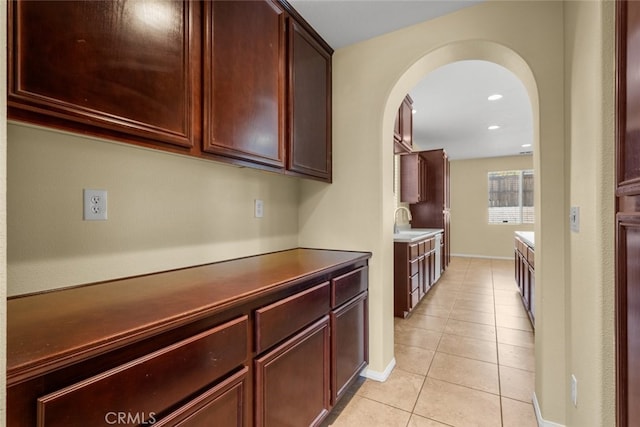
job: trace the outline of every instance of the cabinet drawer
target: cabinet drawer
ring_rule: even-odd
[[[420,300],[420,291],[421,290],[417,289],[410,293],[411,306],[410,308],[412,309],[416,307]]]
[[[534,267],[535,263],[534,256],[534,250],[532,250],[529,246],[527,249],[527,260],[531,267]]]
[[[416,242],[416,244],[413,244],[409,245],[409,259],[412,260],[418,257],[419,255],[419,246]]]
[[[419,249],[418,253],[420,257],[421,256],[425,254],[427,250],[427,245],[426,241],[422,241],[424,242],[419,242]]]
[[[194,393],[211,384],[246,361],[248,353],[248,320],[246,315],[138,359],[40,398],[37,402],[38,427],[96,426],[104,425],[110,412],[120,412],[129,408],[131,413],[126,413],[130,423],[120,425],[137,425],[157,414],[162,413]],[[96,402],[101,402],[102,407],[96,407]]]
[[[366,290],[368,287],[368,267],[363,267],[332,279],[331,284],[331,307],[334,308],[346,302],[355,296]]]
[[[435,248],[435,240],[433,237],[426,242],[427,244],[427,251],[433,251]]]
[[[325,282],[314,287],[256,310],[255,314],[256,346],[256,352],[260,353],[281,341],[312,322],[327,314],[330,308],[330,282]]]
[[[409,274],[411,276],[412,276],[418,273],[419,269],[419,259],[415,259],[417,260],[410,261]]]
[[[410,279],[410,290],[413,291],[419,287],[420,280],[420,274],[414,274]]]
[[[244,367],[243,369],[191,401],[172,413],[152,425],[156,427],[193,427],[221,425],[232,427],[242,427],[246,425],[245,416],[245,394],[248,368]]]

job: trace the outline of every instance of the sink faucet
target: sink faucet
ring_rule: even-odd
[[[394,233],[395,235],[398,231],[396,219],[397,217],[397,212],[401,210],[407,211],[406,212],[408,220],[409,221],[413,220],[412,219],[411,213],[410,210],[403,206],[400,206],[396,208],[394,212]]]

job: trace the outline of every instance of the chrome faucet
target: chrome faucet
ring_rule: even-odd
[[[400,206],[395,209],[394,214],[394,233],[395,235],[398,231],[397,222],[396,223],[397,213],[398,211],[402,210],[406,211],[407,215],[408,221],[412,221],[412,216],[410,210],[403,206]]]

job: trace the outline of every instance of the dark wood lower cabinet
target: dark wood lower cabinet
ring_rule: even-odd
[[[330,368],[329,351],[330,347],[329,326],[329,318],[327,316],[304,330],[283,344],[255,360],[255,375],[256,427],[293,427],[318,425],[330,410],[330,385],[329,376]]]
[[[434,236],[410,243],[404,242],[394,242],[394,316],[406,318],[435,283],[436,269],[441,267],[435,264],[436,240]]]
[[[178,410],[172,413],[158,422],[155,422],[155,415],[147,422],[157,427],[167,427],[171,426],[182,427],[222,426],[235,427],[242,427],[248,424],[244,415],[246,406],[245,397],[248,367],[244,367],[236,374],[186,404]]]
[[[520,292],[524,307],[528,315],[533,327],[535,324],[535,273],[534,248],[518,236],[516,236],[514,242],[514,258],[515,278],[516,284]]]
[[[145,425],[193,427],[210,426],[318,426],[368,362],[367,300],[369,253],[296,249],[203,266],[8,299],[7,357],[7,425],[14,427],[134,426]]]
[[[366,291],[331,313],[331,329],[332,365],[331,402],[333,406],[341,398],[353,380],[355,380],[361,370],[366,366],[368,359],[368,295]]]

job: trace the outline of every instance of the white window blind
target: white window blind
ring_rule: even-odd
[[[511,224],[534,223],[534,214],[533,191],[534,179],[533,170],[512,170],[508,171],[488,172],[488,220],[489,224],[507,223]]]

